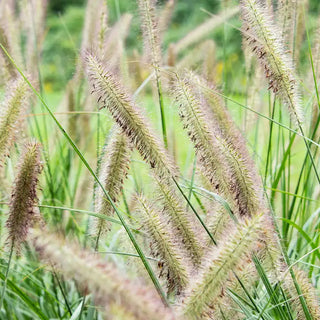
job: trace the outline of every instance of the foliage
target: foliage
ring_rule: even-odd
[[[88,0],[85,9],[83,3],[34,0],[11,0],[0,3],[0,134],[0,319],[142,319],[260,319],[269,320],[318,319],[320,313],[319,298],[319,192],[320,102],[318,85],[320,73],[320,29],[314,1],[272,0],[220,1]]]

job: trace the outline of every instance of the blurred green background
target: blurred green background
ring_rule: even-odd
[[[81,42],[81,34],[83,25],[86,0],[50,0],[49,5],[47,25],[47,35],[44,43],[43,60],[41,71],[46,90],[58,91],[63,89],[74,72]],[[210,17],[210,13],[215,14],[222,10],[224,3],[237,4],[239,1],[207,0],[175,0],[176,4],[174,10],[169,32],[165,35],[164,46],[167,47],[169,43],[180,39],[190,31]],[[223,61],[224,68],[223,72],[224,82],[230,88],[234,82],[239,82],[237,75],[245,68],[242,53],[241,36],[239,30],[241,25],[237,16],[213,32],[212,37],[216,44],[216,62]],[[108,17],[109,25],[113,24],[122,13],[129,12],[134,16],[126,45],[128,51],[143,41],[136,41],[140,36],[140,24],[138,16],[136,0],[106,0],[108,5]],[[311,31],[316,27],[320,8],[320,0],[310,0],[308,17],[307,21],[308,27]],[[302,60],[307,60],[307,45],[305,41],[305,54],[300,55]],[[163,4],[167,0],[160,0],[159,5]]]

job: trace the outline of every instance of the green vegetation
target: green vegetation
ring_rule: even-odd
[[[320,25],[318,1],[272,0],[210,1],[101,0],[75,1],[9,0],[0,3],[0,320],[59,319],[81,320],[116,319],[153,320],[242,319],[271,320],[320,319],[319,289],[320,261],[320,157],[320,101],[318,84],[320,80]]]

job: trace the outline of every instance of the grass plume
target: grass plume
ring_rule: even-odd
[[[171,160],[161,144],[152,132],[147,120],[142,115],[142,113],[126,92],[126,91],[114,74],[107,70],[98,60],[93,54],[86,54],[86,61],[89,80],[90,84],[99,104],[102,108],[107,107],[114,119],[122,129],[132,143],[137,149],[144,160],[146,160],[159,176],[170,175],[174,172],[174,167]]]
[[[158,26],[158,22],[156,18],[156,0],[138,0],[138,4],[142,23],[142,29],[145,48],[145,53],[149,56],[148,60],[150,61],[156,73],[157,77],[159,76],[159,69],[161,61],[161,50],[159,36]]]
[[[138,200],[140,209],[139,210],[142,216],[143,229],[146,231],[151,242],[150,246],[153,256],[160,258],[161,270],[161,274],[167,278],[168,290],[170,292],[174,291],[179,294],[186,286],[189,280],[189,275],[186,266],[186,262],[184,258],[181,254],[181,249],[176,243],[172,241],[172,235],[168,231],[167,224],[161,220],[161,216],[146,199],[141,196],[138,196]]]
[[[109,194],[114,203],[117,203],[123,187],[123,184],[128,172],[131,153],[131,148],[126,136],[117,129],[113,134],[109,143],[106,148],[105,154],[100,167],[100,180],[104,185],[105,189]],[[104,196],[103,192],[99,189],[97,194],[96,205],[96,211],[100,214],[108,216],[112,216],[114,211],[109,201]],[[96,224],[96,233],[99,239],[101,233],[105,232],[108,227],[108,222],[99,218]]]
[[[159,101],[161,120],[163,139],[165,147],[168,148],[166,122],[164,110],[164,106],[162,89],[160,69],[160,65],[162,61],[161,54],[161,46],[158,25],[158,21],[155,14],[156,8],[156,0],[138,0],[139,9],[142,21],[142,28],[145,47],[145,51],[148,55],[155,73],[156,78]]]
[[[10,246],[10,250],[6,273],[2,287],[0,301],[0,310],[2,309],[10,267],[14,250],[19,254],[23,242],[27,240],[30,228],[40,219],[39,210],[36,206],[38,198],[37,197],[37,193],[38,177],[42,169],[42,165],[40,161],[40,155],[39,144],[32,142],[25,145],[25,149],[20,161],[18,172],[14,184],[11,196],[9,216],[6,222],[6,226],[8,230],[8,242]]]
[[[232,230],[228,230],[228,235],[218,248],[218,250],[213,249],[212,255],[208,254],[207,262],[202,268],[197,279],[194,280],[186,294],[185,305],[182,312],[189,319],[196,319],[207,310],[209,304],[213,304],[215,300],[218,296],[221,290],[225,285],[228,277],[228,273],[237,266],[242,263],[244,257],[256,248],[260,233],[263,227],[261,215],[256,215],[255,217],[245,220]]]
[[[18,130],[19,124],[22,116],[26,110],[28,105],[27,100],[28,102],[29,90],[27,85],[22,78],[19,78],[9,84],[7,91],[7,96],[3,102],[1,107],[0,126],[0,166],[4,163],[5,157],[9,155],[9,151],[12,144],[16,136],[16,131]]]
[[[3,35],[7,40],[7,47],[10,53],[14,58],[19,65],[23,65],[23,61],[21,49],[20,40],[21,35],[20,32],[19,23],[20,23],[15,14],[13,6],[10,6],[9,1],[3,1],[0,5],[0,29],[3,29],[4,34]],[[2,39],[0,35],[1,44],[3,39]],[[12,68],[11,64],[9,67]]]
[[[238,209],[240,215],[253,215],[259,211],[259,205],[258,198],[255,191],[256,185],[251,176],[244,159],[237,149],[233,145],[238,143],[234,141],[232,143],[225,139],[218,130],[220,122],[226,126],[228,118],[219,122],[213,120],[212,113],[209,108],[193,88],[191,82],[187,79],[181,79],[178,77],[174,85],[173,93],[180,110],[180,116],[189,135],[191,140],[194,144],[201,163],[203,167],[203,172],[207,177],[217,192],[226,196],[229,201],[233,199]]]
[[[199,159],[203,166],[203,172],[217,191],[223,193],[228,191],[228,187],[224,175],[225,173],[223,161],[219,153],[219,149],[216,137],[213,134],[210,130],[207,124],[207,120],[201,108],[201,103],[197,98],[191,88],[190,83],[186,80],[177,77],[177,78],[173,86],[172,94],[176,103],[179,107],[180,114],[183,124],[196,148]]]
[[[294,71],[292,59],[285,50],[285,45],[281,33],[273,20],[264,8],[259,4],[257,0],[250,0],[246,1],[241,1],[241,12],[243,23],[243,36],[247,44],[256,55],[265,72],[265,75],[269,83],[269,87],[283,102],[287,106],[293,120],[300,127],[303,122],[303,115],[301,106],[301,102],[297,79]]]
[[[80,249],[77,245],[69,243],[64,239],[57,240],[57,235],[50,234],[34,230],[33,235],[33,243],[42,260],[53,264],[62,271],[65,276],[75,279],[84,290],[88,289],[95,294],[96,304],[104,306],[108,314],[110,305],[114,308],[117,306],[123,309],[128,316],[138,320],[152,319],[156,320],[160,317],[163,319],[174,319],[170,310],[164,307],[153,289],[144,286],[128,279],[122,274],[118,272],[112,263],[108,263],[96,257],[93,253]]]
[[[36,219],[38,219],[38,211],[35,206],[37,202],[37,188],[39,175],[42,169],[42,165],[40,161],[40,147],[38,143],[33,142],[26,144],[24,152],[21,157],[19,168],[14,184],[11,197],[9,217],[6,223],[6,225],[9,231],[9,239],[10,243],[14,244],[15,249],[19,252],[22,242],[26,241],[30,227],[32,227]]]
[[[182,247],[185,247],[194,265],[197,266],[201,260],[203,253],[200,242],[197,236],[196,228],[194,228],[194,223],[193,221],[184,208],[182,204],[183,202],[176,192],[173,184],[170,180],[166,182],[166,181],[159,179],[155,178],[159,192],[158,200],[161,202],[163,209],[163,213],[164,217],[167,217],[173,228],[173,232],[176,239],[182,242]]]
[[[209,115],[212,120],[211,126],[215,128],[216,132],[220,135],[224,158],[229,165],[229,169],[231,173],[231,188],[239,207],[242,212],[246,211],[246,214],[254,214],[258,211],[266,208],[264,196],[264,191],[261,179],[258,174],[252,159],[247,148],[245,140],[242,133],[236,125],[227,109],[218,89],[214,84],[207,81],[202,77],[191,72],[187,72],[186,77],[191,86],[199,90],[202,103],[207,105],[204,114]]]
[[[305,272],[294,267],[294,273],[302,294],[306,302],[309,311],[313,319],[320,319],[320,307],[319,298],[313,286],[307,276]],[[305,319],[305,313],[303,309],[297,296],[297,291],[289,274],[288,273],[284,281],[284,286],[286,290],[289,295],[293,300],[292,305],[296,312],[296,319],[299,320]]]

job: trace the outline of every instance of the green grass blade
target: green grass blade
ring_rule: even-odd
[[[298,225],[293,221],[285,218],[282,218],[280,219],[294,227],[314,250],[315,256],[316,254],[318,258],[320,261],[320,253],[317,249],[318,247],[304,230]]]
[[[48,320],[48,319],[37,306],[37,305],[34,301],[30,299],[26,293],[25,293],[16,285],[11,280],[7,279],[7,285],[33,312],[36,315],[42,320]],[[5,275],[1,273],[0,274],[0,278],[3,280],[5,280]]]
[[[285,313],[282,307],[279,305],[278,294],[271,284],[266,273],[265,273],[264,269],[259,260],[255,255],[253,259],[256,269],[266,289],[270,299],[272,303],[275,307],[275,310],[276,314],[281,318],[279,319],[287,320],[288,318]]]

